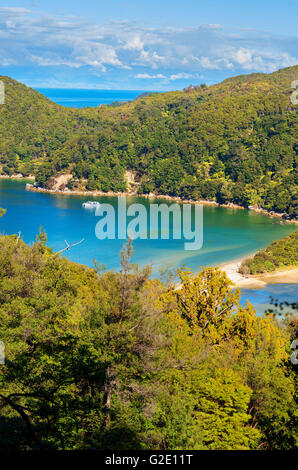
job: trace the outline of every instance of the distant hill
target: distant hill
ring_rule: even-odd
[[[116,107],[121,106],[125,104],[129,103],[133,101],[137,101],[138,100],[155,94],[159,92],[144,92],[137,96],[133,99],[132,100],[120,101],[115,101],[111,103],[105,104],[100,105],[100,107]]]
[[[79,109],[65,108],[52,102],[39,93],[7,77],[0,77],[4,81],[6,89],[6,104],[0,106],[0,165],[4,174],[21,173],[25,175],[32,173],[36,175],[38,185],[49,188],[54,184],[54,176],[65,173],[74,175],[67,184],[69,188],[108,191],[121,191],[126,189],[125,171],[130,170],[134,173],[140,193],[154,192],[190,199],[205,198],[223,203],[232,202],[248,207],[252,205],[297,217],[297,177],[298,129],[297,107],[290,102],[291,82],[298,78],[298,65],[269,74],[252,74],[230,78],[217,85],[206,87],[189,87],[183,91],[153,94],[117,106]]]

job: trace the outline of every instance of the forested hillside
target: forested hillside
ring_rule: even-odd
[[[46,247],[46,235],[41,232],[33,246],[26,246],[18,236],[0,237],[0,337],[5,345],[5,364],[0,366],[0,448],[7,450],[42,449],[155,449],[159,450],[200,449],[294,449],[297,445],[297,384],[294,367],[289,360],[291,340],[297,337],[297,321],[293,318],[279,323],[272,317],[257,317],[251,305],[239,306],[239,291],[232,292],[231,282],[219,269],[209,268],[190,278],[190,272],[180,272],[181,290],[149,278],[150,269],[139,270],[130,264],[131,244],[127,245],[121,256],[122,268],[120,273],[95,271],[62,258]]]
[[[298,77],[298,65],[270,74],[255,74],[227,79],[219,85],[190,87],[181,92],[173,92],[151,95],[121,106],[79,110],[69,109],[54,104],[36,92],[10,79],[0,77],[6,84],[7,104],[0,106],[0,157],[3,173],[10,174],[20,172],[26,175],[35,173],[39,187],[51,188],[54,182],[53,177],[64,172],[73,175],[67,185],[71,189],[103,190],[122,191],[126,189],[125,170],[134,171],[140,194],[152,192],[190,199],[204,198],[224,203],[233,202],[247,207],[251,205],[286,214],[291,217],[297,216],[297,180],[298,128],[297,107],[290,102],[291,82]]]

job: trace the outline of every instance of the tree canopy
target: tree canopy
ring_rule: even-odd
[[[273,316],[257,317],[251,304],[241,307],[239,303],[240,292],[232,290],[231,281],[217,268],[207,268],[195,276],[186,270],[180,272],[181,288],[150,279],[150,268],[141,269],[129,263],[133,247],[129,242],[121,253],[121,272],[97,271],[69,261],[46,247],[46,235],[42,231],[33,246],[29,247],[17,236],[0,236],[0,337],[6,348],[6,363],[0,367],[0,448],[5,449],[207,449],[293,449],[297,444],[297,394],[294,369],[289,360],[294,320],[280,323]]]
[[[298,266],[298,231],[297,231],[280,240],[271,243],[265,250],[261,250],[252,257],[245,260],[240,267],[240,272],[244,274],[255,274],[269,272],[273,272],[279,269]]]
[[[66,185],[71,189],[80,189],[108,191],[122,191],[126,190],[125,170],[134,171],[140,193],[155,193],[176,196],[186,199],[207,199],[225,203],[232,202],[246,207],[254,206],[285,214],[289,217],[297,217],[297,140],[298,128],[297,107],[290,102],[291,82],[298,77],[298,65],[269,74],[254,74],[230,78],[217,85],[190,87],[181,92],[151,94],[120,106],[102,106],[98,108],[72,109],[56,105],[42,95],[7,77],[0,77],[6,83],[6,105],[0,108],[0,162],[3,174],[21,173],[26,176],[35,174],[38,186],[52,188],[57,175],[65,173],[73,176]]]

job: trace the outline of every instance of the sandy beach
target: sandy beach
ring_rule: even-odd
[[[241,264],[247,257],[244,258],[220,265],[220,269],[225,272],[229,278],[237,287],[249,289],[261,289],[267,284],[294,283],[292,284],[298,283],[298,268],[286,269],[271,273],[267,273],[253,276],[249,275],[245,276],[238,272]]]

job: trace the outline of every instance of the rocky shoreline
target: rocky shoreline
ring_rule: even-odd
[[[35,181],[35,177],[34,175],[30,175],[25,177],[21,174],[17,174],[13,175],[0,175],[0,179],[9,179],[26,180],[30,180]]]
[[[67,188],[63,190],[55,189],[48,189],[37,187],[29,183],[26,186],[26,190],[30,191],[63,195],[86,196],[98,197],[100,196],[111,197],[124,196],[129,197],[136,196],[151,199],[159,199],[173,201],[179,203],[206,205],[217,207],[222,207],[240,210],[245,210],[248,208],[232,203],[221,204],[215,201],[203,200],[188,200],[173,196],[163,195],[157,195],[153,193],[145,194],[138,194],[134,192],[113,192],[93,191],[71,190]],[[266,215],[272,218],[279,218],[285,223],[293,223],[298,224],[298,219],[291,219],[285,218],[286,214],[282,214],[256,207],[251,206],[247,209],[249,210]]]

